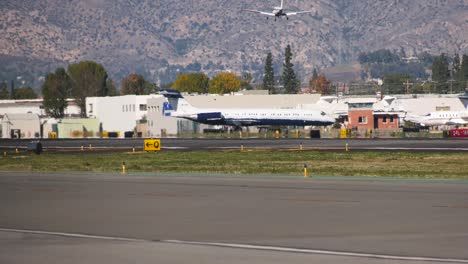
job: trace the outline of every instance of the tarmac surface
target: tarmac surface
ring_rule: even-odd
[[[387,139],[283,139],[261,139],[257,138],[231,139],[215,139],[199,138],[195,139],[173,138],[161,138],[161,145],[162,149],[171,150],[186,150],[203,149],[207,150],[224,149],[238,149],[242,146],[252,149],[285,149],[298,148],[302,145],[303,149],[309,149],[339,151],[344,150],[346,143],[351,150],[394,151],[435,151],[468,152],[468,139]],[[109,151],[128,151],[133,149],[142,150],[144,145],[144,139],[45,139],[40,141],[46,151],[79,151],[81,147],[86,148],[92,147],[94,150]],[[12,140],[0,139],[0,150],[17,148],[22,149],[26,149],[31,140]]]
[[[1,172],[0,180],[0,263],[103,263],[153,262],[165,263],[414,263],[440,263],[445,262],[468,263],[468,224],[468,184],[463,181],[403,181],[314,179],[246,176],[230,177],[161,176],[155,175],[63,174],[11,173]],[[27,230],[47,232],[43,233],[31,233]],[[330,251],[324,255],[319,250]]]

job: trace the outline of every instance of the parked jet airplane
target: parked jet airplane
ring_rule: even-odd
[[[314,110],[290,109],[239,109],[230,108],[220,109],[208,109],[196,108],[190,105],[182,96],[179,91],[173,90],[165,90],[160,93],[167,98],[168,102],[164,102],[163,109],[164,115],[178,118],[182,118],[205,124],[214,125],[226,125],[238,127],[247,126],[327,126],[335,123],[335,119],[328,116],[323,112]]]
[[[280,18],[284,16],[285,16],[288,21],[289,17],[289,16],[296,15],[304,13],[309,13],[314,11],[312,10],[306,11],[286,12],[284,11],[283,4],[283,0],[281,0],[281,5],[278,7],[274,7],[274,10],[271,12],[267,12],[249,9],[245,9],[245,11],[257,13],[264,15],[267,15],[267,20],[269,17],[270,16],[275,17],[275,22],[276,20],[276,18]]]
[[[468,124],[468,110],[464,111],[442,111],[432,112],[424,116],[419,116],[411,115],[406,117],[404,121],[409,121],[418,124],[422,126],[429,126],[452,125],[463,125]]]

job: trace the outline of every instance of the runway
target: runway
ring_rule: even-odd
[[[211,139],[201,138],[195,139],[173,138],[161,138],[161,145],[163,150],[186,150],[203,149],[207,150],[226,149],[237,149],[242,146],[252,149],[287,149],[298,148],[301,146],[306,149],[340,151],[345,149],[346,143],[350,149],[368,151],[437,151],[468,152],[468,139],[261,139],[255,138],[233,139]],[[144,143],[144,139],[65,139],[55,140],[47,139],[41,141],[43,146],[46,151],[76,151],[85,148],[91,147],[95,150],[106,151],[128,151],[133,149],[142,150]],[[32,140],[0,140],[0,150],[13,149],[17,148],[21,149],[25,149]]]
[[[460,264],[468,260],[466,248],[468,241],[468,184],[460,182],[402,181],[331,180],[276,178],[237,177],[153,176],[123,176],[84,174],[75,175],[19,173],[0,173],[0,227],[8,229],[36,230],[132,239],[139,241],[129,243],[112,241],[101,242],[88,238],[83,238],[75,243],[71,237],[56,238],[52,235],[28,234],[25,239],[0,231],[0,241],[10,241],[8,249],[30,248],[36,236],[47,241],[65,240],[75,245],[78,251],[82,247],[89,250],[89,243],[108,249],[139,245],[138,249],[150,254],[148,248],[154,248],[155,252],[167,246],[167,252],[179,252],[178,257],[188,256],[187,263],[202,250],[210,251],[214,261],[221,255],[215,255],[218,250],[231,257],[232,264],[242,256],[255,258],[258,254],[279,260],[285,260],[280,256],[294,256],[290,263],[310,263],[315,257],[322,258],[323,254],[285,252],[281,254],[274,250],[218,247],[229,244],[274,247],[315,251],[322,250],[326,251],[402,257],[397,263],[406,263],[412,258],[436,259],[426,263],[436,263],[440,260],[456,259]],[[390,262],[367,262],[373,257],[342,256],[337,259],[321,259],[326,263],[388,263]],[[169,242],[174,240],[196,242],[201,244],[176,244]]]

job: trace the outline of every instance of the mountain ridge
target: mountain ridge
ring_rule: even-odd
[[[293,10],[315,10],[312,14],[296,16],[280,21],[268,20],[263,16],[241,12],[247,8],[269,11],[278,1],[259,2],[218,0],[151,1],[147,0],[71,0],[67,1],[51,0],[3,0],[0,9],[0,70],[4,73],[21,75],[22,69],[33,73],[36,78],[58,67],[84,60],[92,60],[104,65],[113,79],[118,81],[127,74],[137,72],[145,75],[149,80],[162,84],[170,82],[180,72],[203,71],[210,75],[229,69],[239,74],[246,71],[254,73],[258,81],[263,73],[263,63],[268,51],[273,52],[276,74],[280,74],[284,48],[291,43],[294,56],[294,63],[301,79],[307,80],[315,67],[319,69],[355,61],[360,52],[367,52],[379,49],[404,49],[408,55],[428,52],[433,54],[448,53],[468,53],[468,0],[348,0],[286,1],[286,8]],[[19,61],[31,61],[30,67],[22,63],[15,63],[15,57]]]

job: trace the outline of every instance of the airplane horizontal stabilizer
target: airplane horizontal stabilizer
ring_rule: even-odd
[[[287,12],[286,15],[289,16],[301,14],[306,13],[310,13],[315,11],[313,10],[308,10],[310,11],[305,11],[291,12]]]
[[[265,12],[256,10],[246,9],[244,11],[252,12],[261,14],[271,16],[275,16],[275,14],[270,12]]]

